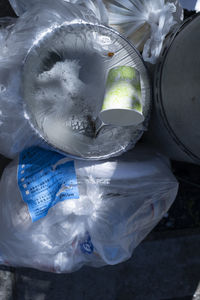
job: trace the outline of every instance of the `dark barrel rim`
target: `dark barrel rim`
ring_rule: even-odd
[[[195,161],[200,162],[200,157],[196,155],[184,145],[184,144],[176,134],[171,126],[164,109],[161,87],[162,75],[163,70],[166,58],[170,49],[172,46],[174,41],[177,36],[187,25],[200,16],[200,12],[188,18],[177,28],[168,36],[166,40],[162,51],[158,62],[155,69],[154,80],[154,88],[153,92],[155,104],[158,109],[158,111],[161,116],[166,129],[173,140],[177,145],[185,154],[189,156]]]

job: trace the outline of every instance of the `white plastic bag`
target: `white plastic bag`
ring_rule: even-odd
[[[183,11],[178,0],[148,0],[150,1],[142,0],[105,0],[105,2],[109,12],[109,25],[120,31],[133,42],[136,47],[141,51],[143,51],[143,56],[144,60],[151,63],[155,63],[159,55],[165,38],[174,26],[182,21],[183,17]]]
[[[35,147],[25,151],[6,168],[0,182],[0,251],[3,263],[7,265],[29,267],[58,273],[75,271],[84,265],[99,267],[105,265],[114,265],[130,258],[134,249],[154,227],[170,207],[176,196],[179,185],[170,170],[168,160],[148,148],[138,146],[133,152],[128,152],[122,157],[100,162],[73,161],[56,153]]]

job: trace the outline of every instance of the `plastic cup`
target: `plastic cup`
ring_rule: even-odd
[[[101,112],[100,112],[99,116],[103,123],[112,125],[117,126],[123,126],[138,125],[144,121],[144,116],[142,112],[141,90],[140,77],[139,72],[135,68],[128,66],[120,66],[111,69],[108,74],[106,85],[106,90]]]

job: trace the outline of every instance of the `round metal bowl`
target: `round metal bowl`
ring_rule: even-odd
[[[90,159],[103,159],[119,155],[134,146],[141,136],[145,127],[147,126],[149,116],[151,92],[149,79],[147,71],[141,56],[131,43],[114,30],[105,26],[78,22],[80,23],[64,24],[59,27],[52,28],[47,31],[34,43],[25,60],[23,68],[23,83],[22,87],[23,91],[24,107],[25,116],[29,120],[30,124],[39,137],[55,150],[71,156],[75,158]],[[83,67],[81,80],[92,80],[96,72],[102,72],[106,77],[109,70],[114,67],[119,66],[130,66],[134,67],[139,71],[141,79],[143,111],[145,121],[138,126],[116,127],[107,126],[96,139],[72,131],[68,131],[65,126],[65,117],[54,114],[50,114],[41,106],[36,94],[37,87],[37,78],[41,73],[51,69],[57,61],[63,61],[66,59],[80,60],[84,57],[88,63]],[[103,99],[102,89],[98,89],[97,85],[93,92],[97,89],[96,95],[94,99],[96,110],[96,117],[100,111]],[[96,50],[101,53],[99,62],[94,54]],[[115,53],[112,57],[108,55],[110,51]],[[41,122],[41,114],[44,118]],[[90,88],[92,92],[92,86]]]

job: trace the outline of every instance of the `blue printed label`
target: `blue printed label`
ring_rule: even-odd
[[[75,170],[74,161],[71,160],[62,155],[55,152],[45,150],[38,147],[32,147],[22,152],[19,157],[18,178],[18,185],[22,195],[23,200],[27,203],[30,214],[33,222],[47,215],[49,209],[58,202],[70,199],[78,199],[79,195],[77,179]]]
[[[92,254],[94,250],[94,247],[91,241],[91,238],[89,234],[88,233],[86,239],[82,242],[80,244],[80,248],[83,253]]]

